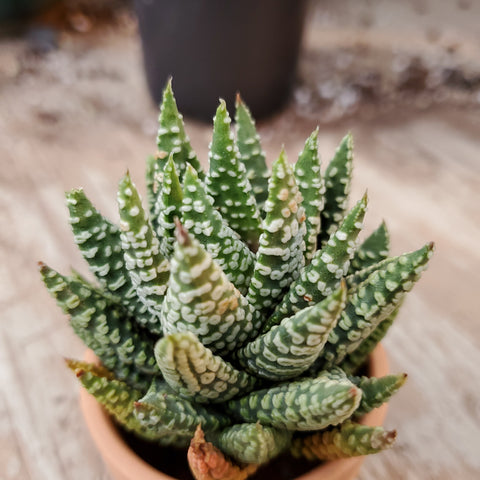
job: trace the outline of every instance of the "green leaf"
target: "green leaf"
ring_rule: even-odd
[[[351,295],[337,325],[332,331],[319,359],[316,364],[318,368],[326,368],[327,365],[340,364],[346,355],[354,351],[374,330],[382,321],[388,318],[399,305],[405,295],[420,277],[422,271],[426,269],[427,264],[433,253],[433,244],[429,244],[416,251],[401,255],[392,263],[388,263],[385,267],[373,272]]]
[[[70,215],[70,221],[75,241],[91,270],[104,288],[111,292],[117,302],[123,304],[139,324],[144,325],[152,323],[152,315],[138,299],[125,265],[121,243],[120,232],[118,227],[105,218],[98,212],[84,193],[82,189],[75,189],[66,194],[67,204]]]
[[[241,464],[262,464],[266,463],[277,456],[290,446],[292,433],[285,430],[281,430],[259,424],[244,423],[228,427],[220,433],[213,443],[217,445],[223,452]]]
[[[206,194],[204,186],[199,179],[193,167],[188,166],[184,177],[184,203],[182,207],[183,221],[185,228],[194,234],[196,238],[204,247],[223,271],[227,277],[243,295],[246,293],[253,271],[255,256],[241,239],[238,234],[231,229],[222,218],[221,214],[213,207],[213,199]]]
[[[265,157],[265,153],[262,149],[260,142],[260,138],[256,130],[254,121],[248,108],[237,93],[236,102],[236,114],[235,118],[237,139],[236,142],[238,148],[241,161],[245,165],[247,178],[251,185],[256,201],[257,207],[261,212],[268,196],[268,182],[269,174],[266,163]]]
[[[228,400],[238,395],[252,390],[257,382],[255,378],[243,371],[239,371],[220,357],[213,355],[212,351],[205,347],[191,332],[182,332],[169,335],[160,340],[155,347],[155,357],[165,380],[173,390],[183,397],[202,403],[206,402],[217,403]]]
[[[305,254],[307,265],[312,259],[317,247],[317,238],[320,232],[321,224],[321,213],[324,207],[324,201],[325,187],[320,169],[321,165],[320,158],[318,152],[318,127],[307,140],[303,150],[300,154],[298,160],[295,165],[295,175],[299,190],[303,198],[302,205],[305,209],[306,221],[306,228],[305,241],[306,249]]]
[[[151,323],[145,325],[151,332],[157,334],[161,334],[160,317],[161,308],[166,290],[169,277],[169,267],[168,262],[161,254],[159,250],[159,242],[148,219],[147,215],[142,206],[141,199],[128,173],[120,180],[118,198],[122,246],[124,253],[125,264],[138,297],[152,315],[153,319]]]
[[[325,194],[325,204],[321,216],[321,222],[322,228],[318,240],[318,245],[321,245],[328,240],[331,234],[336,231],[338,226],[343,219],[347,210],[348,198],[351,183],[353,156],[353,138],[349,132],[342,140],[327,168],[324,176],[326,189]]]
[[[157,198],[157,202],[155,206],[155,213],[152,221],[153,227],[160,241],[159,250],[163,257],[170,258],[173,253],[175,238],[175,226],[174,219],[181,217],[181,209],[183,198],[183,193],[173,159],[173,154],[171,154],[162,174],[161,192]]]
[[[147,440],[156,440],[159,435],[154,431],[145,427],[138,422],[134,415],[134,402],[138,400],[142,395],[142,391],[131,387],[125,383],[114,378],[113,374],[102,368],[95,365],[79,361],[67,359],[66,361],[67,365],[76,375],[83,386],[115,419],[122,427],[138,436]]]
[[[381,427],[373,427],[357,424],[347,421],[340,426],[322,432],[318,432],[306,437],[298,438],[293,441],[291,452],[294,457],[305,457],[309,460],[318,460],[325,461],[377,453],[392,446],[396,437],[396,431],[386,431]]]
[[[157,137],[157,145],[158,149],[157,158],[158,171],[163,172],[170,155],[172,155],[179,178],[183,178],[184,172],[188,163],[194,167],[203,179],[203,174],[201,166],[194,151],[191,146],[188,136],[186,135],[182,116],[178,111],[176,101],[173,92],[171,79],[169,79],[163,93],[163,98],[160,106],[159,123],[159,127]]]
[[[207,432],[223,429],[231,423],[227,415],[206,408],[174,394],[164,382],[154,381],[146,395],[134,404],[135,412],[135,416],[142,425],[163,434],[187,435],[192,436],[196,428],[200,423]]]
[[[61,275],[46,265],[40,263],[40,273],[49,293],[53,296],[64,313],[70,315],[70,322],[75,332],[86,345],[93,350],[107,368],[113,371],[118,378],[129,382],[144,388],[146,376],[160,374],[153,355],[154,344],[152,339],[134,328],[131,319],[125,315],[124,311],[84,283]]]
[[[286,318],[280,324],[254,340],[236,352],[236,358],[246,370],[259,377],[278,381],[298,376],[309,368],[317,358],[322,350],[328,338],[329,333],[334,327],[342,310],[345,306],[346,288],[343,284],[342,287],[318,304],[304,309],[298,312],[294,316]]]
[[[355,254],[350,265],[349,274],[362,270],[387,258],[389,253],[389,236],[385,222],[382,222],[380,226],[360,245]]]
[[[367,205],[367,198],[366,193],[363,197],[345,218],[342,224],[337,231],[333,233],[325,246],[315,254],[311,263],[302,270],[298,279],[290,286],[289,290],[278,305],[274,313],[267,322],[263,329],[264,332],[280,322],[284,318],[306,307],[320,302],[338,288],[341,279],[348,269],[350,260],[354,256],[356,240],[361,228]]]
[[[283,150],[273,166],[271,178],[269,182],[269,195],[265,207],[267,213],[264,222],[254,271],[247,297],[249,303],[264,315],[268,315],[293,281],[298,277],[299,271],[304,264],[304,256],[305,214],[301,202],[301,195],[298,190],[292,168],[287,161]]]
[[[350,380],[362,390],[362,400],[359,407],[355,412],[355,416],[361,416],[369,412],[387,402],[403,385],[407,378],[407,374],[403,373],[404,374],[388,375],[379,378],[371,377],[349,377]]]
[[[228,279],[211,256],[194,237],[190,236],[184,227],[178,224],[177,229],[177,241],[171,263],[171,275],[162,315],[162,324],[165,335],[177,332],[189,331],[196,335],[203,344],[217,354],[222,355],[235,349],[257,333],[262,323],[258,315],[232,283]]]
[[[350,373],[354,373],[367,362],[369,356],[380,342],[383,339],[393,323],[398,313],[402,302],[400,302],[396,309],[384,320],[357,346],[355,350],[349,353],[340,364],[341,368]]]
[[[322,429],[330,425],[336,425],[349,418],[358,407],[362,396],[361,390],[346,378],[334,378],[327,372],[323,372],[315,378],[310,378],[252,392],[243,398],[231,400],[226,404],[227,411],[243,421],[253,423],[258,421],[262,424],[282,429],[304,431]]]
[[[207,191],[214,199],[214,203],[231,228],[239,234],[243,240],[249,244],[254,251],[258,245],[258,240],[260,232],[260,218],[252,188],[248,180],[245,165],[240,161],[237,147],[234,141],[234,136],[230,129],[231,120],[228,114],[225,102],[221,100],[214,119],[213,135],[209,153],[210,169],[205,180]]]

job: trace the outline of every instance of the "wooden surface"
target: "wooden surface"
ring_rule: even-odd
[[[84,348],[71,331],[67,321],[40,283],[35,262],[42,260],[64,273],[71,267],[87,272],[68,228],[63,191],[82,185],[100,210],[116,219],[116,183],[128,166],[137,185],[143,190],[144,157],[155,150],[154,141],[156,112],[147,99],[141,73],[139,46],[135,38],[111,35],[81,51],[75,40],[43,61],[36,75],[21,75],[14,81],[0,83],[0,422],[0,480],[109,480],[80,416],[76,381],[63,365],[62,356],[81,357]],[[480,324],[479,320],[480,254],[480,111],[437,107],[420,113],[406,110],[369,118],[354,117],[320,129],[320,144],[324,160],[328,160],[341,136],[350,129],[355,139],[354,201],[368,188],[370,203],[365,232],[373,230],[384,217],[391,231],[393,254],[417,248],[433,239],[438,247],[430,268],[412,292],[386,342],[393,372],[408,371],[409,379],[403,390],[392,400],[386,426],[398,429],[398,442],[392,450],[367,459],[359,479],[437,480],[480,478]],[[293,106],[259,127],[270,163],[283,145],[292,160],[317,122],[297,115]],[[192,143],[205,162],[211,127],[187,121]],[[3,42],[11,52],[23,52],[20,42]]]

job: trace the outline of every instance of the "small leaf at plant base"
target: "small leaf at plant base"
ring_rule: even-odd
[[[258,469],[258,465],[252,464],[241,467],[234,464],[226,458],[222,452],[211,443],[206,441],[202,430],[199,425],[189,447],[187,456],[190,469],[196,480],[244,480]]]

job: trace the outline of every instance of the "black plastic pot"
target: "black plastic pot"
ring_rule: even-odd
[[[0,0],[0,22],[26,17],[32,15],[53,4],[57,0]]]
[[[183,113],[205,120],[212,120],[219,97],[223,98],[232,106],[236,92],[239,91],[256,118],[270,114],[281,106],[288,97],[294,78],[301,41],[307,0],[135,0],[143,46],[144,60],[148,85],[152,96],[156,102],[160,102],[162,90],[169,76],[173,76],[173,84],[179,108]]]

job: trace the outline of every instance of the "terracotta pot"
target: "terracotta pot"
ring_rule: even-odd
[[[99,450],[102,457],[112,475],[115,480],[177,480],[152,467],[142,459],[129,447],[108,415],[96,401],[84,388],[80,390],[80,405],[90,433]],[[297,480],[351,480],[355,478],[364,460],[364,457],[355,457],[349,459],[345,459],[328,462],[297,478]],[[380,344],[372,354],[370,358],[368,375],[377,377],[387,375],[389,370],[387,357],[383,348]],[[386,403],[379,408],[364,416],[360,423],[373,426],[382,425],[388,408]],[[86,361],[93,362],[97,359],[92,352],[88,351],[85,357]]]

